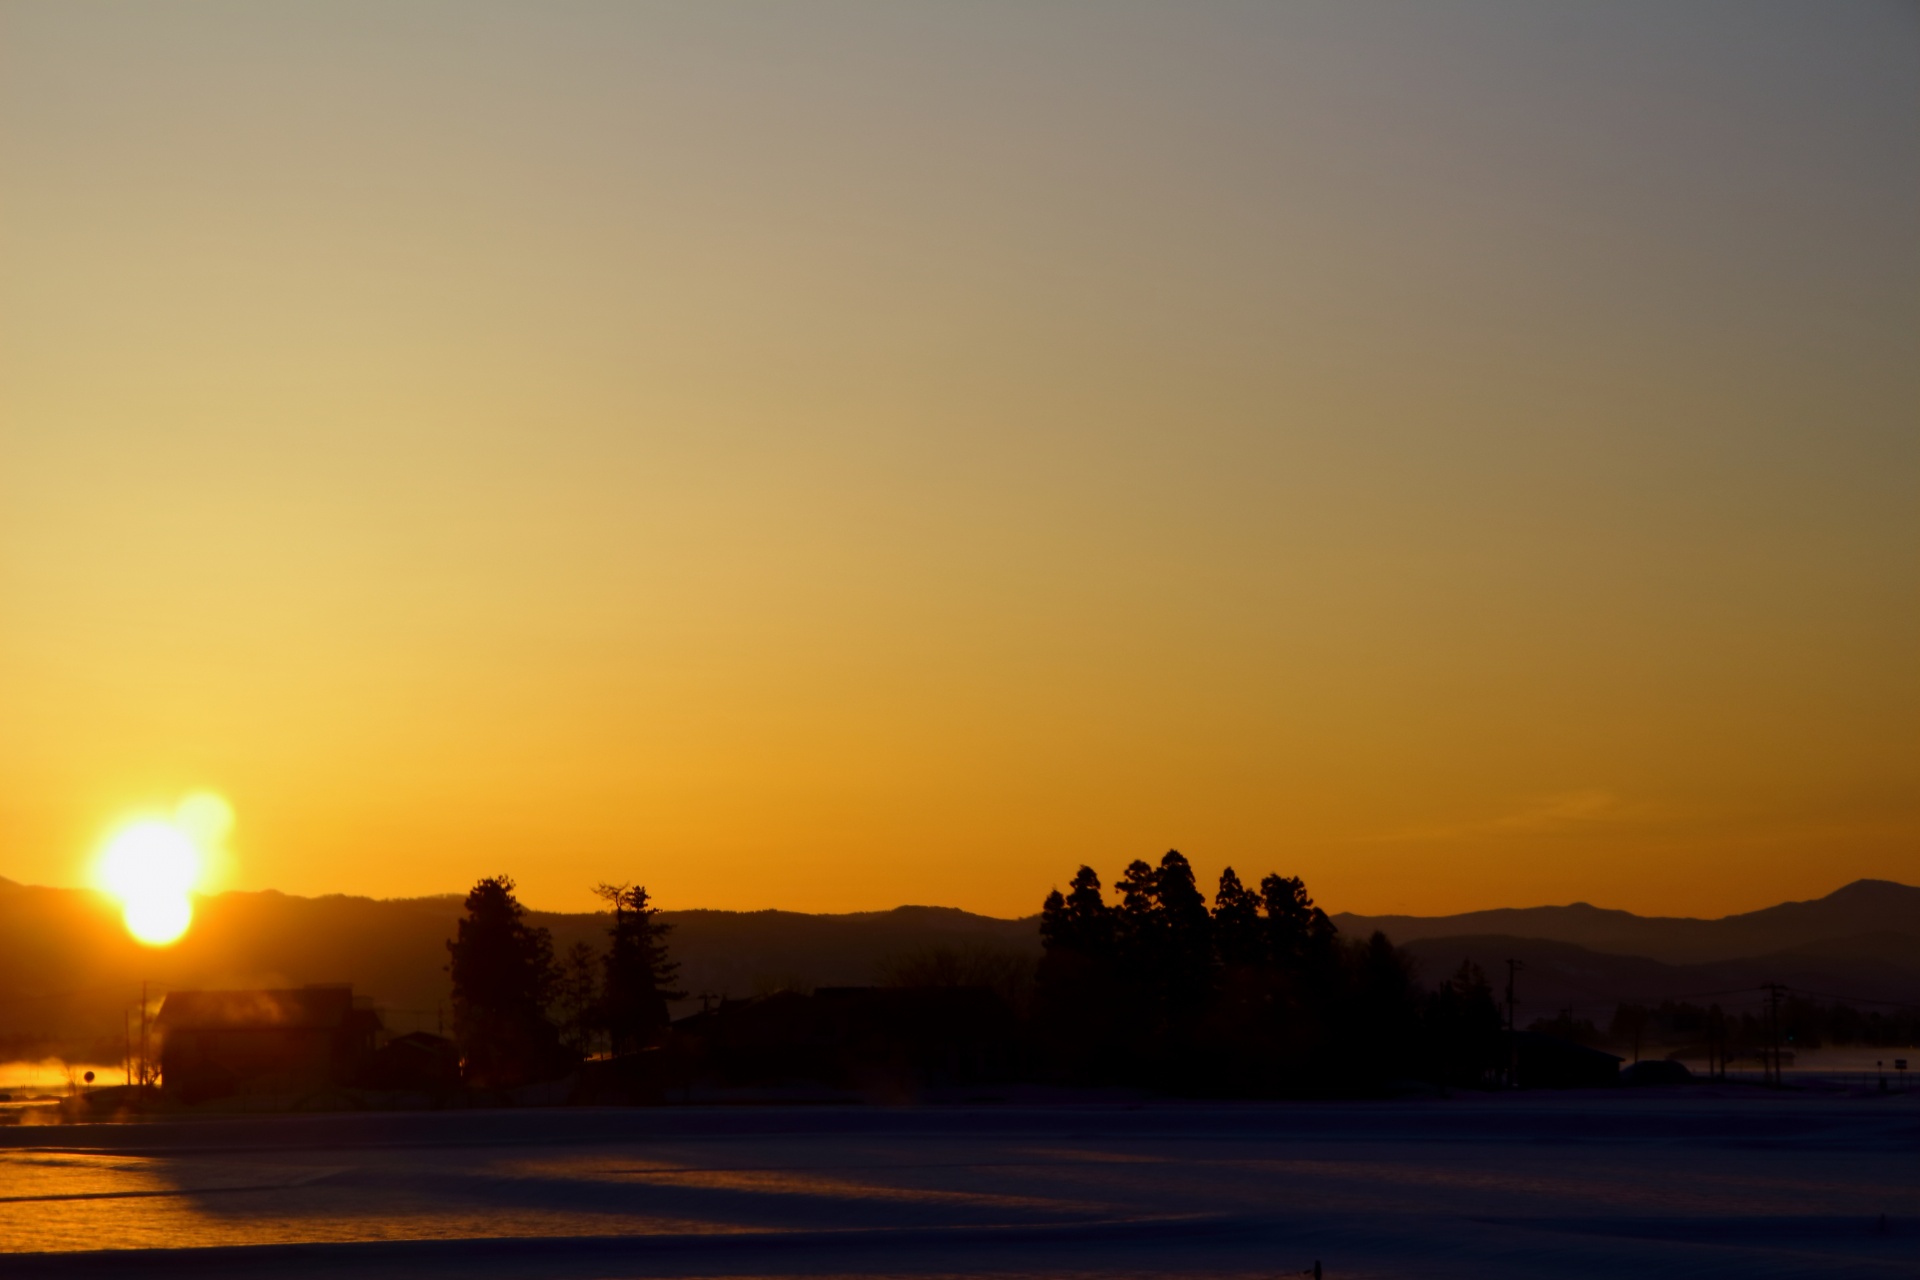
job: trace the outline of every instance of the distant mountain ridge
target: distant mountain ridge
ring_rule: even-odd
[[[1507,959],[1521,962],[1515,990],[1523,1017],[1545,1016],[1565,1009],[1604,1026],[1617,1004],[1680,1001],[1750,1011],[1764,1004],[1763,983],[1780,983],[1796,994],[1868,1008],[1889,1005],[1920,1005],[1920,941],[1906,935],[1880,933],[1835,940],[1754,956],[1691,964],[1672,964],[1642,956],[1609,954],[1554,940],[1498,935],[1467,935],[1417,939],[1405,945],[1425,983],[1438,983],[1469,961],[1479,966],[1497,991],[1504,987]]]
[[[1596,951],[1653,958],[1671,964],[1694,964],[1733,959],[1864,934],[1883,934],[1920,938],[1920,889],[1891,881],[1861,879],[1819,899],[1785,903],[1760,910],[1715,919],[1651,917],[1579,903],[1563,906],[1494,909],[1439,917],[1339,914],[1330,917],[1343,933],[1366,935],[1378,929],[1401,945],[1428,938],[1496,935],[1567,942]]]
[[[1676,1000],[1747,1010],[1759,1004],[1761,984],[1775,981],[1808,996],[1859,1003],[1920,1004],[1920,889],[1885,880],[1858,880],[1824,897],[1713,919],[1649,917],[1577,903],[1567,906],[1492,910],[1440,917],[1334,915],[1341,932],[1360,936],[1380,929],[1414,957],[1425,982],[1437,983],[1471,960],[1500,988],[1510,959],[1522,965],[1516,987],[1523,1018],[1566,1010],[1603,1024],[1618,1003]]]
[[[382,1006],[401,1030],[439,1027],[449,994],[446,945],[463,910],[461,895],[385,900],[337,895],[307,898],[269,891],[225,893],[197,899],[194,925],[176,946],[144,949],[127,937],[114,904],[95,891],[0,884],[0,1058],[30,1055],[35,1045],[93,1043],[102,1060],[117,1059],[123,1012],[147,981],[154,991],[195,987],[289,986],[344,981]],[[664,912],[689,1009],[704,996],[746,996],[776,988],[871,984],[887,960],[938,946],[1039,952],[1037,919],[1005,920],[949,908],[910,906],[879,912],[821,915],[781,911],[735,912],[700,910]],[[604,942],[604,914],[533,912],[529,921],[551,931],[557,955],[577,941]]]
[[[157,992],[170,987],[284,985],[347,980],[387,1009],[400,1029],[434,1028],[447,1001],[446,948],[462,909],[460,895],[388,900],[332,895],[307,899],[271,891],[226,893],[198,900],[194,927],[179,945],[152,952],[128,939],[112,904],[92,891],[25,886],[0,879],[0,1057],[23,1056],[35,1046],[89,1044],[102,1061],[117,1059],[123,1013],[147,979]],[[1438,981],[1470,958],[1498,980],[1508,957],[1524,961],[1523,1010],[1546,1011],[1571,1005],[1596,1011],[1620,999],[1662,998],[1778,980],[1803,989],[1869,999],[1920,1003],[1920,888],[1863,879],[1820,899],[1712,920],[1646,917],[1579,904],[1428,917],[1336,915],[1333,921],[1350,937],[1381,929],[1416,958],[1427,981]],[[782,911],[669,910],[688,1008],[705,995],[747,996],[765,989],[872,983],[887,960],[938,947],[981,947],[1039,955],[1038,918],[1002,919],[944,907],[907,906],[885,911],[824,915]],[[599,943],[606,921],[600,914],[529,912],[532,922],[552,930],[557,953],[581,939]]]

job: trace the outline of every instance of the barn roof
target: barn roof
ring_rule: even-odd
[[[157,1025],[170,1030],[239,1030],[244,1029],[337,1030],[353,1016],[354,1006],[351,985],[275,990],[193,990],[169,992],[158,1015]]]

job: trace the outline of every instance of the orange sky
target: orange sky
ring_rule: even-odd
[[[388,896],[450,891],[504,869],[536,905],[586,909],[596,880],[641,879],[665,905],[850,910],[924,901],[1022,915],[1082,860],[1105,872],[1177,845],[1202,869],[1298,872],[1332,909],[1429,912],[1579,899],[1661,913],[1717,914],[1825,892],[1859,875],[1920,880],[1920,20],[1909,7],[1606,6],[815,6],[24,4],[0,4],[0,876],[69,885],[117,818],[210,787],[234,804],[232,886]]]

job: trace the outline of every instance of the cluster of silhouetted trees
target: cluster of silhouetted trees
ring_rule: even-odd
[[[678,968],[668,955],[666,936],[671,926],[660,920],[644,887],[626,884],[597,886],[596,892],[611,909],[605,951],[581,941],[556,961],[549,930],[529,924],[510,877],[498,876],[481,879],[468,894],[456,937],[448,942],[454,1036],[467,1082],[482,1085],[511,1085],[558,1076],[603,1043],[615,1054],[634,1052],[656,1041],[669,1027],[669,1003],[685,995],[672,989]]]
[[[1421,991],[1405,956],[1380,932],[1363,941],[1344,940],[1298,878],[1269,874],[1253,889],[1225,869],[1209,906],[1184,855],[1172,850],[1155,866],[1135,860],[1116,883],[1117,901],[1108,903],[1096,872],[1083,865],[1065,892],[1053,891],[1044,902],[1035,1036],[1046,1070],[1065,1080],[1138,1084],[1201,1093],[1264,1094],[1370,1092],[1395,1079],[1421,1078],[1465,1085],[1483,1083],[1501,1068],[1505,1053],[1501,1018],[1484,975],[1470,964],[1435,991]]]
[[[1077,1084],[1130,1084],[1195,1093],[1246,1095],[1360,1093],[1410,1077],[1466,1086],[1493,1083],[1507,1058],[1501,1017],[1483,973],[1469,964],[1433,991],[1419,988],[1406,958],[1379,932],[1364,941],[1344,940],[1298,878],[1269,874],[1254,889],[1226,869],[1209,903],[1184,856],[1172,850],[1155,866],[1136,860],[1125,869],[1110,903],[1094,870],[1082,866],[1066,890],[1048,895],[1041,916],[1042,957],[931,955],[897,962],[882,977],[891,995],[851,1005],[852,989],[835,989],[830,1008],[753,1011],[754,1002],[728,1002],[702,1019],[689,1044],[753,1046],[746,1069],[799,1061],[840,1063],[841,1074],[871,1074],[877,1063],[993,1063],[992,1071]],[[605,947],[580,942],[557,958],[549,932],[530,923],[509,877],[496,875],[475,884],[449,948],[454,1036],[469,1084],[510,1085],[560,1076],[603,1048],[617,1058],[667,1043],[689,1062],[700,1055],[670,1036],[669,1002],[681,999],[664,923],[643,886],[603,885],[596,890],[610,909]],[[966,987],[1003,1009],[992,1019],[972,1007],[967,1026],[941,1024],[941,1034],[889,1035],[876,1010],[909,1029],[915,990],[930,1009],[943,1008],[941,988]],[[802,1055],[762,1042],[790,1023],[806,1045]],[[857,1027],[848,1046],[815,1043],[838,1027]],[[969,1026],[993,1043],[968,1046]]]
[[[883,963],[878,987],[782,991],[751,1000],[727,1000],[673,1028],[669,1004],[682,999],[663,921],[643,886],[599,885],[609,911],[605,947],[581,941],[557,958],[549,931],[531,924],[506,875],[476,883],[449,948],[454,1033],[467,1083],[492,1087],[556,1078],[605,1051],[618,1096],[657,1096],[663,1071],[684,1084],[703,1074],[721,1082],[773,1083],[802,1078],[862,1089],[1030,1078],[1085,1085],[1124,1084],[1195,1094],[1262,1096],[1374,1093],[1403,1080],[1478,1088],[1510,1082],[1515,1055],[1542,1036],[1640,1054],[1644,1045],[1693,1047],[1721,1063],[1765,1046],[1898,1045],[1920,1036],[1920,1011],[1870,1012],[1796,995],[1758,1013],[1676,1002],[1620,1005],[1605,1031],[1567,1011],[1511,1039],[1489,981],[1471,962],[1430,990],[1415,982],[1411,962],[1382,934],[1344,939],[1298,878],[1269,874],[1251,887],[1228,867],[1208,902],[1186,857],[1171,850],[1155,865],[1137,859],[1124,869],[1110,901],[1096,872],[1085,866],[1042,904],[1040,960],[1014,952],[936,950]]]

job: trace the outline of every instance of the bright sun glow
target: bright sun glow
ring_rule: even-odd
[[[183,800],[171,818],[149,817],[137,819],[116,830],[105,845],[95,870],[96,883],[120,901],[126,926],[135,939],[148,946],[164,946],[181,938],[193,920],[190,892],[198,886],[207,870],[208,854],[216,849],[232,823],[232,812],[221,798],[203,792]]]

